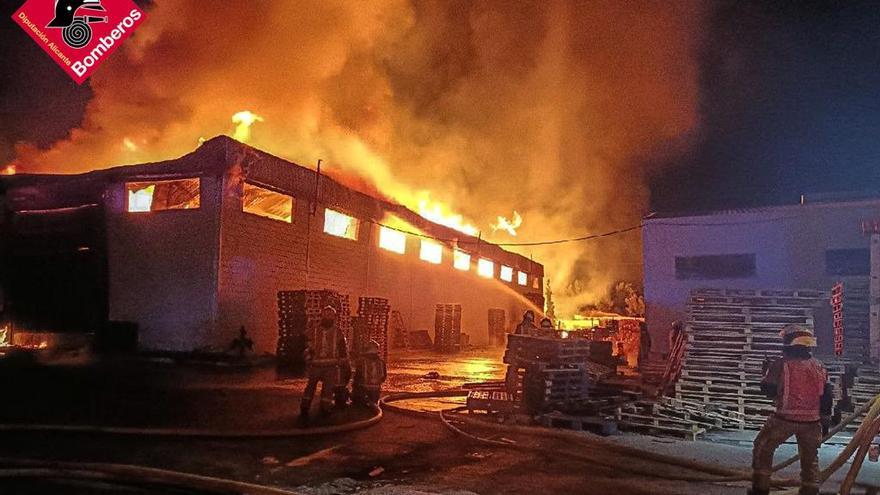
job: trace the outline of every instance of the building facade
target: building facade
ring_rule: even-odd
[[[863,231],[863,223],[880,219],[880,199],[817,202],[796,205],[717,212],[708,214],[652,217],[645,219],[642,229],[646,320],[655,342],[665,348],[667,333],[673,321],[686,319],[685,311],[690,291],[697,288],[811,290],[829,291],[836,282],[867,286],[870,270],[870,239]],[[817,311],[815,324],[821,352],[829,354],[833,341],[830,303]]]
[[[4,283],[11,315],[24,327],[34,330],[89,331],[109,320],[138,323],[141,348],[179,351],[226,347],[244,324],[260,352],[274,352],[278,335],[277,294],[279,290],[328,289],[349,295],[355,304],[357,296],[386,297],[410,330],[433,330],[436,303],[462,303],[462,329],[476,345],[489,343],[487,310],[500,307],[512,315],[541,305],[543,266],[529,259],[424,219],[399,205],[355,191],[326,176],[221,136],[176,160],[102,170],[76,176],[16,176],[7,180],[6,219],[3,224],[10,264]]]

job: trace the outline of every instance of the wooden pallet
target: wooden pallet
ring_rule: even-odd
[[[722,428],[738,429],[760,427],[768,413],[773,412],[773,402],[761,393],[759,385],[765,360],[779,358],[783,345],[778,331],[787,324],[813,325],[815,308],[826,302],[824,292],[811,290],[705,289],[695,289],[691,294],[686,321],[686,343],[683,354],[680,376],[674,387],[675,400],[722,408],[728,414],[736,415],[725,421],[721,421]]]
[[[553,412],[539,416],[540,423],[548,427],[564,428],[577,431],[589,431],[604,436],[612,435],[618,433],[618,423],[613,417],[601,416],[583,416],[571,415],[558,412]]]
[[[701,435],[706,434],[706,429],[686,420],[681,420],[648,415],[636,414],[618,411],[616,415],[618,425],[621,429],[626,431],[649,432],[649,433],[656,432],[667,434],[680,435],[687,439],[694,441]]]

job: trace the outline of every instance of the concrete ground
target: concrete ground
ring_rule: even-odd
[[[514,432],[501,435],[517,442],[517,447],[486,446],[448,431],[435,415],[419,416],[388,412],[376,426],[351,433],[297,439],[215,440],[45,433],[1,433],[0,457],[103,462],[143,465],[282,487],[308,494],[387,493],[425,493],[532,494],[536,493],[691,494],[743,494],[745,485],[656,479],[676,474],[702,478],[701,473],[687,472],[588,443]],[[70,357],[66,366],[22,366],[0,361],[0,423],[104,424],[147,427],[166,426],[225,429],[291,428],[295,426],[304,379],[277,379],[273,367],[235,368],[170,363],[165,360],[123,360],[95,362],[87,356]],[[446,389],[470,382],[498,379],[504,374],[499,350],[478,350],[449,356],[421,352],[393,357],[386,389],[396,391],[429,391]],[[691,442],[642,435],[624,434],[606,440],[655,452],[745,470],[750,458],[749,436],[723,434],[703,441]],[[37,480],[0,481],[0,493],[131,493]],[[868,463],[861,474],[864,481],[880,480],[878,465]],[[496,430],[464,427],[478,436],[500,438]],[[440,405],[423,401],[408,406],[425,409],[447,408],[453,400]],[[822,458],[826,464],[842,447],[823,447]],[[776,457],[782,459],[794,454],[794,446],[784,445]],[[349,420],[360,416],[350,411],[327,422]],[[439,372],[439,379],[424,378],[431,371]],[[784,476],[796,476],[796,468],[785,471]],[[835,477],[825,490],[834,489]]]

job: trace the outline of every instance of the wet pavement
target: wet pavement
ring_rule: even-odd
[[[623,469],[668,475],[672,468],[617,453],[542,436],[503,434],[531,448],[508,448],[475,443],[446,429],[436,415],[412,416],[388,411],[378,425],[352,433],[284,439],[220,440],[58,433],[0,433],[0,457],[106,462],[142,465],[289,488],[306,494],[338,494],[361,493],[390,494],[439,493],[519,494],[551,493],[676,494],[743,494],[744,484],[726,485],[660,480]],[[303,379],[277,379],[273,366],[238,368],[174,364],[164,360],[125,360],[86,364],[87,358],[58,367],[0,367],[0,383],[4,383],[0,421],[12,422],[237,428],[288,428],[295,424]],[[440,391],[467,383],[502,379],[504,372],[500,349],[476,349],[452,355],[423,352],[392,355],[389,365],[388,391]],[[723,445],[716,442],[688,442],[638,435],[623,435],[610,440],[648,450],[740,469],[748,467],[750,448],[746,445]],[[32,491],[0,481],[0,493],[93,493],[57,487],[44,491]],[[442,403],[426,401],[407,404],[416,409],[434,410],[461,403],[453,399]],[[876,466],[869,466],[864,477],[877,476]],[[778,457],[791,453],[793,447],[784,445]],[[480,434],[497,439],[499,432],[487,431]],[[336,415],[331,421],[352,420],[346,415]],[[837,452],[825,451],[824,459]]]

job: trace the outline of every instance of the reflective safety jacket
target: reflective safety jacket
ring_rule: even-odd
[[[797,422],[807,422],[818,421],[823,413],[826,392],[827,373],[823,365],[815,358],[803,359],[786,357],[771,363],[762,381],[762,389],[775,391],[776,415],[786,420]]]
[[[335,325],[329,328],[318,325],[313,329],[309,342],[309,355],[311,359],[310,364],[318,366],[341,365],[347,358],[347,342],[344,333]]]
[[[366,388],[379,388],[386,378],[386,367],[384,361],[376,355],[367,355],[356,362],[356,372],[354,382],[354,386],[362,386]]]

